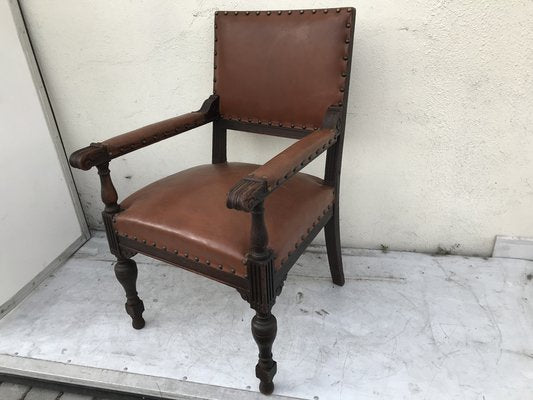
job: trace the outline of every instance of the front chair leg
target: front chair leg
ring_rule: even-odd
[[[270,394],[273,392],[274,388],[273,378],[277,370],[277,365],[272,356],[272,345],[276,336],[277,330],[277,321],[270,311],[267,313],[257,312],[253,318],[251,324],[252,332],[254,339],[258,346],[259,350],[259,360],[256,366],[256,376],[260,381],[259,389],[262,394]]]
[[[132,326],[136,329],[141,329],[145,326],[145,322],[142,316],[144,309],[144,305],[142,301],[138,296],[136,288],[136,283],[138,272],[136,263],[133,260],[125,258],[119,258],[114,268],[117,279],[124,288],[126,293],[127,301],[125,305],[126,312],[129,314],[132,319]]]

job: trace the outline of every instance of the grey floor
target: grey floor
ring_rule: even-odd
[[[352,250],[343,254],[347,284],[342,289],[331,284],[326,258],[321,252],[307,252],[293,269],[273,311],[278,319],[278,336],[274,344],[274,358],[278,361],[275,394],[303,399],[531,399],[533,386],[533,261],[471,258],[456,256],[434,256],[411,253]],[[104,238],[99,234],[0,322],[0,355],[29,360],[45,360],[63,365],[65,371],[86,367],[122,372],[141,386],[154,384],[146,377],[159,377],[183,383],[209,384],[210,391],[232,387],[257,399],[254,371],[257,351],[249,330],[252,312],[235,290],[179,269],[139,256],[139,292],[145,303],[146,327],[140,331],[132,330],[124,310],[122,289],[115,280]],[[215,394],[208,398],[234,398]]]
[[[54,390],[40,388],[6,382],[0,382],[0,399],[3,400],[105,400],[105,399],[92,396],[61,392]]]

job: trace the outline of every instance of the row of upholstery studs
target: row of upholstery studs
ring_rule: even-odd
[[[241,122],[256,123],[262,125],[274,126],[283,127],[289,127],[294,129],[309,130],[318,130],[319,128],[314,126],[310,127],[305,125],[287,124],[283,124],[282,122],[270,121],[265,121],[257,119],[251,118],[244,118],[240,117],[221,114],[220,117],[226,120],[231,120]]]
[[[269,16],[273,13],[272,11],[255,11],[249,12],[251,11],[246,11],[242,14],[249,15],[251,14],[260,15],[263,13]],[[284,13],[290,15],[294,12],[291,10],[283,11],[275,11],[274,13],[278,15],[282,15]],[[312,14],[316,14],[318,10],[314,9],[312,10],[299,10],[299,14],[301,15],[307,12],[311,12]],[[239,15],[239,11],[232,12],[224,11],[223,14],[226,15]],[[342,11],[341,7],[334,10],[336,13],[340,13]],[[331,9],[322,9],[322,13],[328,13]],[[347,7],[346,12],[350,13],[353,9]],[[215,15],[217,15],[221,12],[217,11],[216,10]]]
[[[191,256],[188,252],[184,252],[180,254],[180,252],[176,249],[172,251],[168,250],[166,246],[161,246],[161,250],[173,253],[176,255],[180,255],[185,258],[194,260],[196,262],[200,263],[199,257],[195,256]],[[129,235],[125,233],[119,233],[116,229],[114,234],[123,236],[123,237],[128,239]],[[221,264],[215,265],[213,263],[213,267],[214,267],[222,271],[226,268]],[[147,244],[147,240],[139,240],[135,235],[131,239],[142,242],[143,244]],[[227,270],[233,274],[237,273],[236,272],[235,268],[230,266]],[[206,259],[205,261],[205,265],[210,266],[212,264],[210,260]],[[156,242],[152,242],[151,246],[157,248]]]

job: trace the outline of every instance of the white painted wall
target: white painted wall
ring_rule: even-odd
[[[356,41],[344,157],[341,198],[343,245],[377,249],[382,243],[393,249],[427,251],[460,243],[459,253],[490,255],[495,234],[533,236],[533,116],[533,1],[524,0],[494,1],[468,0],[363,0],[346,3],[357,7]],[[340,1],[173,1],[79,0],[72,2],[57,0],[23,0],[23,6],[68,152],[139,126],[198,108],[202,100],[212,92],[213,12],[217,9],[277,9],[339,6]],[[155,179],[196,164],[210,162],[210,128],[204,127],[135,153],[112,163],[114,179],[122,197]],[[233,133],[229,140],[229,156],[234,160],[265,161],[291,141],[240,133]],[[91,225],[99,226],[100,200],[96,173],[74,172]],[[323,160],[307,171],[320,174]]]
[[[7,0],[0,0],[0,47],[1,51],[0,76],[0,161],[0,305],[12,306],[5,303],[28,284],[67,248],[81,236],[82,232],[60,163],[22,47],[17,35],[17,31]],[[0,312],[0,317],[6,311],[3,306]]]

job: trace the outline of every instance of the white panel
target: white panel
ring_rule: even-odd
[[[533,260],[533,238],[524,237],[502,236],[497,236],[495,242],[492,257],[511,258],[530,260]]]
[[[57,152],[48,128],[46,120],[21,43],[17,35],[17,30],[8,2],[4,0],[0,2],[0,45],[1,53],[0,74],[0,135],[2,143],[0,149],[1,190],[0,199],[0,304],[4,303],[18,292],[83,235]]]

